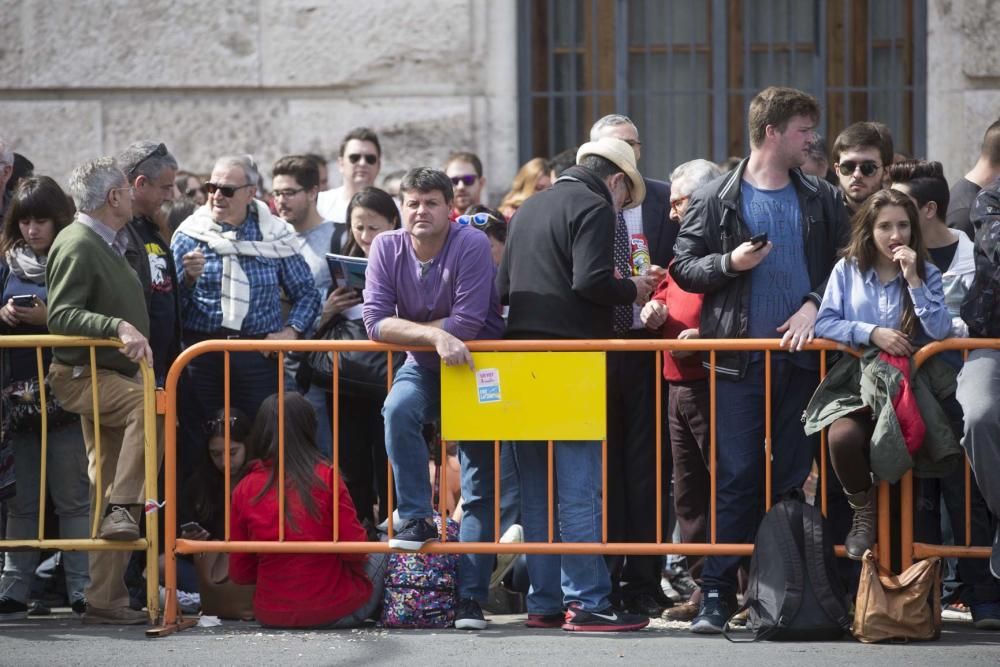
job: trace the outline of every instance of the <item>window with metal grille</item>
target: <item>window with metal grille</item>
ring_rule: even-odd
[[[522,162],[534,156],[549,156],[585,141],[592,122],[608,113],[625,113],[637,123],[643,143],[642,171],[651,177],[666,178],[675,165],[701,156],[717,161],[747,154],[746,110],[754,94],[768,85],[793,86],[815,95],[824,109],[819,131],[830,145],[843,127],[860,120],[881,120],[892,130],[897,151],[921,157],[925,151],[926,0],[519,0],[519,146]]]

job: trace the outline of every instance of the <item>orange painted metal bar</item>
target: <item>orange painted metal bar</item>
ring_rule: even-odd
[[[332,520],[332,538],[334,542],[339,541],[339,522],[340,518],[339,497],[340,472],[339,459],[340,455],[339,446],[339,352],[332,352],[332,385],[331,389],[332,405],[332,459],[331,463],[333,483],[332,488],[332,505],[333,509]]]
[[[548,530],[548,543],[553,543],[555,526],[554,521],[554,442],[549,440],[547,446],[547,502]]]
[[[279,349],[278,354],[278,425],[278,541],[284,541],[285,537],[285,453],[285,399],[284,376],[284,352]]]
[[[717,541],[717,415],[717,401],[716,352],[713,348],[709,353],[709,400],[710,450],[709,457],[710,479],[710,544],[715,545]]]
[[[877,505],[878,523],[878,532],[876,549],[879,562],[887,565],[890,563],[891,553],[890,512],[890,486],[886,481],[879,484]]]
[[[394,480],[392,464],[390,460],[387,460],[387,506],[386,511],[388,519],[387,522],[387,537],[391,540],[394,535],[394,511],[393,507],[394,503]],[[392,350],[388,351],[387,382],[387,393],[391,390],[393,379]]]
[[[499,440],[494,440],[494,540],[499,543],[500,535],[500,509],[501,487],[501,444]]]
[[[42,347],[38,346],[36,350],[36,358],[39,382],[39,391],[41,410],[41,445],[39,491],[38,532],[38,540],[44,540],[45,531],[47,475],[48,430],[47,413],[47,394],[46,389]]]
[[[764,505],[765,511],[769,511],[772,503],[772,400],[772,379],[771,350],[766,350],[765,355],[765,436],[764,442],[765,452],[765,494]]]
[[[608,520],[607,465],[607,438],[601,441],[602,455],[602,481],[601,488],[602,510],[602,544],[607,544],[608,540]]]
[[[442,542],[447,542],[448,538],[447,533],[448,503],[450,492],[448,485],[448,469],[449,465],[447,447],[447,442],[441,437],[440,442],[441,458],[439,499],[441,522],[440,533]]]
[[[663,455],[662,448],[662,380],[661,376],[662,360],[662,351],[656,350],[654,356],[654,366],[653,370],[655,393],[655,421],[656,491],[655,495],[656,503],[656,509],[655,526],[657,543],[662,543],[663,539],[662,530],[663,498],[662,459]]]
[[[93,523],[91,537],[97,539],[98,529],[104,514],[104,495],[102,491],[102,465],[100,427],[99,392],[97,378],[96,347],[90,347],[90,362],[92,393],[93,425],[93,439],[96,465],[95,470],[94,500],[92,508]]]
[[[822,513],[824,517],[828,516],[827,477],[828,473],[827,466],[827,429],[822,429],[820,437],[819,478],[818,491],[820,494],[821,500],[820,504]],[[820,383],[826,378],[827,370],[827,353],[825,349],[820,352]]]
[[[933,556],[938,556],[946,558],[980,558],[985,559],[990,558],[992,551],[991,546],[982,546],[976,547],[968,546],[934,545],[922,543],[913,543],[913,557],[918,560]]]
[[[224,531],[225,541],[230,541],[231,505],[231,495],[232,495],[230,458],[231,454],[231,410],[230,353],[226,350],[223,354],[224,398],[223,407],[225,424],[224,425],[225,457],[224,480],[226,492],[224,496],[224,516],[225,522]]]
[[[900,527],[900,542],[901,546],[900,563],[903,572],[913,564],[913,557],[912,548],[914,537],[913,510],[913,470],[906,472],[900,482],[900,512],[901,516]]]

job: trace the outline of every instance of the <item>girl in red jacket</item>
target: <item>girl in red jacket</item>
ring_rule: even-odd
[[[254,461],[233,493],[231,508],[231,540],[236,541],[278,541],[279,521],[283,521],[285,541],[332,541],[333,483],[337,473],[315,448],[316,416],[311,404],[301,394],[288,392],[284,400],[284,467],[285,477],[284,516],[280,518],[278,507],[278,394],[267,397],[258,412],[250,438],[251,449],[260,460]],[[256,584],[253,604],[255,616],[263,625],[275,627],[351,627],[359,625],[376,611],[381,600],[386,554],[272,554],[233,553],[230,562],[230,579],[239,584]],[[367,541],[366,533],[359,523],[348,491],[342,480],[338,480],[339,536],[340,541]]]

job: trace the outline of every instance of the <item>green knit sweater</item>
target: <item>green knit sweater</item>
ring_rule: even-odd
[[[142,287],[134,271],[98,234],[79,222],[74,222],[59,233],[48,254],[46,281],[48,289],[48,329],[53,334],[110,338],[117,337],[118,326],[123,320],[133,325],[147,338],[150,334],[149,319]],[[138,372],[138,367],[115,348],[96,348],[97,366],[131,376]],[[89,348],[55,348],[54,361],[71,366],[89,366]]]

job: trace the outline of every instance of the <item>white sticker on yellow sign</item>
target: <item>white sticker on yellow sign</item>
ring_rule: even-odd
[[[493,403],[501,401],[499,370],[495,368],[481,369],[476,371],[476,382],[477,386],[479,403]]]

